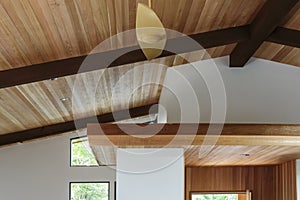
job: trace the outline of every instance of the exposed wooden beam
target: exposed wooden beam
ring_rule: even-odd
[[[117,112],[100,115],[95,117],[91,117],[80,119],[74,121],[70,121],[46,126],[17,132],[1,135],[0,136],[0,146],[3,145],[14,144],[12,143],[22,142],[43,137],[51,136],[67,132],[72,131],[86,127],[88,123],[106,123],[118,121],[128,119],[128,111],[130,114],[131,118],[139,117],[149,115],[149,111],[151,107],[151,112],[158,112],[158,108],[156,104],[146,105],[147,106],[138,107],[127,110],[117,111]]]
[[[77,74],[83,61],[85,60],[86,56],[77,57],[61,60],[12,69],[8,70],[0,71],[0,88],[2,88],[40,81],[46,80],[52,78]],[[170,39],[167,42],[166,49],[171,49],[178,53],[185,53],[197,50],[199,50],[200,45],[186,45],[188,40],[189,42],[191,37],[204,48],[208,48],[223,45],[239,42],[249,39],[249,35],[248,26],[241,26],[219,30],[202,33]],[[128,47],[89,55],[88,63],[84,63],[86,67],[79,73],[102,69],[108,66],[113,67],[136,62],[145,61],[146,59],[144,55],[137,45],[136,46]],[[165,50],[160,57],[165,57],[175,54]],[[113,62],[108,64],[110,58],[115,57],[116,54],[121,56]]]
[[[287,146],[295,146],[300,145],[300,125],[262,124],[225,124],[221,132],[221,135],[217,135],[219,126],[213,126],[215,131],[206,138],[206,134],[210,124],[151,124],[147,125],[147,129],[139,130],[135,124],[88,124],[87,129],[89,141],[91,145],[110,146],[114,145],[122,147],[131,146],[158,147],[162,147],[169,145],[172,147],[176,147],[194,145],[202,145],[204,140],[206,140],[206,145],[214,145],[215,139],[217,139],[216,145],[235,145],[258,146],[270,145]],[[180,127],[181,132],[177,133]]]
[[[267,39],[293,7],[294,7],[299,0],[268,0],[264,5],[250,25],[250,39],[246,41],[243,41],[237,44],[237,45],[233,51],[230,56],[230,67],[243,67],[247,62],[253,55],[263,42]]]
[[[281,27],[279,27],[268,37],[267,41],[289,46],[293,47],[300,48],[300,31],[296,30],[289,29]]]

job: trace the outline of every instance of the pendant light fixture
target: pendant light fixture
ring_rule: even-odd
[[[152,9],[152,4],[151,0],[149,0],[148,5],[148,6],[142,3],[138,3],[137,9],[136,24],[136,34],[138,43],[144,54],[148,60],[150,60],[160,56],[166,44],[166,31],[162,23],[159,18],[156,14]]]

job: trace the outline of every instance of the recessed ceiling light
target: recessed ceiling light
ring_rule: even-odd
[[[55,78],[51,78],[48,80],[53,81],[54,81],[58,79],[59,78],[53,77]]]
[[[64,97],[59,100],[62,102],[69,101],[71,99],[67,97]]]
[[[244,154],[240,154],[240,155],[245,157],[249,157],[251,155],[248,153],[242,153]]]

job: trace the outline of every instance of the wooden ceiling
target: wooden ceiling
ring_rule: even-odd
[[[0,3],[0,70],[8,69],[67,58],[82,55],[86,55],[102,41],[114,35],[135,28],[135,15],[137,2],[142,2],[147,3],[147,0],[44,0],[38,1],[34,0],[14,1],[1,0]],[[177,0],[176,4],[173,0],[153,0],[153,7],[166,28],[189,34],[197,33],[249,24],[253,19],[263,4],[264,0],[249,1],[245,0]],[[121,38],[120,45],[124,42]]]
[[[139,1],[147,4],[147,0],[30,0],[15,1],[0,0],[0,73],[5,74],[10,72],[14,69],[22,68],[26,69],[35,64],[41,64],[89,54],[99,43],[112,36],[135,27],[135,20],[136,6]],[[8,87],[1,87],[0,92],[0,135],[5,136],[9,134],[31,134],[31,130],[47,126],[70,122],[77,118],[84,118],[106,114],[126,108],[125,99],[130,95],[129,107],[133,108],[157,103],[167,67],[148,67],[149,62],[138,62],[108,69],[61,77],[56,80],[47,80]],[[251,24],[266,2],[265,0],[175,0],[153,0],[153,8],[160,18],[165,27],[188,35]],[[265,42],[256,52],[255,57],[263,58],[293,65],[300,66],[300,52],[299,48],[269,42]],[[185,54],[193,61],[215,57],[230,55],[237,44],[235,43],[225,45],[209,48],[206,54],[203,50]],[[296,30],[300,30],[300,3],[298,3],[288,14],[279,26]],[[169,56],[153,60],[152,64],[158,63],[168,66],[174,66],[186,63],[180,56]],[[128,76],[121,80],[122,87],[116,89],[118,98],[112,98],[112,89],[123,75],[128,72]],[[119,48],[132,43],[124,38],[119,38]],[[142,87],[134,92],[134,86],[141,85],[149,80],[154,84]],[[92,86],[97,92],[91,97],[89,91]],[[79,83],[77,91],[73,92],[75,80]],[[22,74],[18,77],[8,76],[10,80],[22,78]],[[5,144],[6,137],[0,137],[0,143]],[[27,137],[20,137],[13,141],[24,141]],[[68,65],[62,66],[62,70],[68,69]],[[99,74],[105,75],[98,81]],[[93,104],[91,99],[98,99]],[[61,100],[67,98],[66,102]],[[41,133],[38,137],[44,136]],[[42,70],[43,65],[39,65]],[[58,128],[54,128],[54,133]]]
[[[0,134],[3,134],[50,125],[73,120],[74,118],[79,119],[90,116],[94,116],[128,108],[126,103],[129,102],[129,108],[138,107],[151,104],[158,102],[162,82],[166,71],[166,67],[154,67],[129,65],[121,67],[105,70],[103,75],[103,70],[81,74],[76,76],[63,77],[53,81],[49,80],[35,83],[2,89],[0,91],[0,116],[1,120],[0,127]],[[119,82],[119,87],[114,87],[123,75],[127,76]],[[157,84],[145,85],[139,88],[134,87],[141,86],[148,82],[152,82]],[[69,98],[63,102],[62,98]],[[113,90],[115,94],[113,99],[112,94]],[[78,83],[75,88],[75,81]]]
[[[283,163],[287,161],[298,159],[300,158],[300,138],[299,134],[300,130],[299,125],[243,124],[225,124],[221,134],[217,137],[216,144],[208,142],[209,138],[205,143],[202,136],[205,136],[208,128],[208,124],[165,124],[162,126],[158,124],[139,125],[144,127],[143,132],[137,131],[136,125],[128,124],[101,124],[101,131],[98,124],[88,124],[87,133],[90,145],[100,165],[116,165],[116,148],[120,147],[125,148],[163,148],[180,147],[185,149],[185,166],[224,166],[261,165],[270,165]],[[202,144],[210,145],[207,151],[200,148]],[[281,142],[275,142],[276,136]],[[182,132],[178,132],[180,126]],[[229,136],[229,140],[225,139]],[[247,137],[244,141],[243,137]]]
[[[261,165],[272,165],[279,164],[283,163],[287,161],[298,159],[300,158],[300,146],[288,146],[290,147],[282,146],[244,146],[236,145],[232,146],[218,145],[213,148],[211,152],[204,157],[200,158],[199,155],[200,146],[181,146],[184,148],[185,164],[187,166],[238,166]],[[92,149],[100,165],[109,166],[116,166],[116,151],[117,147],[103,146],[91,146]]]
[[[73,57],[82,55],[86,55],[92,51],[99,43],[112,36],[135,27],[135,15],[137,2],[142,2],[147,3],[147,0],[48,0],[34,1],[36,0],[13,1],[1,0],[0,3],[0,70],[4,70]],[[198,33],[244,25],[251,23],[264,4],[266,0],[255,0],[251,1],[243,0],[177,0],[176,4],[173,0],[153,0],[153,8],[160,18],[166,28],[178,31],[188,35]],[[292,29],[300,30],[299,14],[299,2],[286,18],[284,22],[281,26]],[[120,45],[125,44],[124,38],[120,38]],[[263,46],[260,51],[267,48]],[[291,59],[291,63],[296,63]],[[255,55],[260,57],[260,54]]]

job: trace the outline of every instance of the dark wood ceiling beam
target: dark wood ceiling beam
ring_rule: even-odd
[[[74,121],[70,121],[57,124],[54,124],[42,127],[22,131],[1,135],[0,136],[0,146],[5,145],[31,140],[39,138],[51,136],[79,129],[85,128],[88,123],[106,123],[118,121],[127,119],[149,115],[150,107],[153,114],[158,112],[158,108],[155,103],[150,105],[140,107],[132,108],[128,110],[117,111],[117,112],[100,115],[95,117],[91,117],[80,119]],[[130,115],[129,118],[128,111]]]
[[[134,63],[147,60],[144,55],[137,45],[136,46],[128,47],[89,55],[89,59],[86,61],[86,56],[82,56],[61,60],[18,68],[2,71],[0,71],[0,88],[2,88],[46,80],[52,78],[62,77],[79,73],[102,69],[109,67],[113,67],[131,63]],[[249,35],[248,26],[239,26],[241,27],[236,27],[213,31],[175,38],[167,40],[166,49],[171,49],[177,53],[185,53],[201,49],[201,46],[207,48],[239,42],[249,39]],[[165,57],[175,54],[165,50],[160,57]],[[190,41],[190,37],[197,42],[191,45],[186,45],[187,41]],[[109,59],[115,57],[115,55],[120,55],[118,59],[111,63]],[[84,70],[79,71],[80,68],[84,60],[85,64]]]
[[[207,32],[195,34],[174,38],[167,40],[165,49],[170,49],[171,51],[164,50],[159,58],[165,57],[177,54],[186,53],[209,48],[240,42],[249,39],[249,25],[244,25],[246,26],[241,26],[223,29]],[[139,47],[138,49],[125,54],[121,56],[112,63],[109,67],[119,66],[121,65],[143,61],[147,60]]]
[[[250,25],[250,39],[246,41],[243,41],[237,44],[237,45],[233,51],[230,56],[230,67],[243,67],[247,62],[253,55],[260,46],[271,34],[282,21],[289,12],[296,4],[300,0],[268,0],[264,5]]]
[[[300,48],[300,31],[296,30],[289,29],[281,27],[279,27],[268,37],[267,41],[289,46],[293,47]]]
[[[143,61],[147,60],[138,46],[134,46],[89,55],[88,62],[85,63],[86,66],[84,70],[78,72],[83,62],[86,58],[86,56],[82,56],[44,63],[7,70],[0,71],[0,88],[8,87],[46,80],[52,78],[61,77],[105,68],[107,64],[107,58],[115,55],[116,54],[121,56],[107,66],[112,67]],[[171,49],[178,53],[185,53],[195,51],[202,47],[207,48],[230,44],[239,42],[241,44],[246,41],[249,41],[250,37],[250,25],[236,27],[218,30],[170,39],[167,42],[166,49]],[[287,45],[299,47],[299,31],[282,28],[278,28],[266,39],[269,41]],[[174,55],[174,52],[164,51],[160,57],[164,57]],[[190,37],[197,42],[192,45],[186,45],[186,42],[190,40]]]

